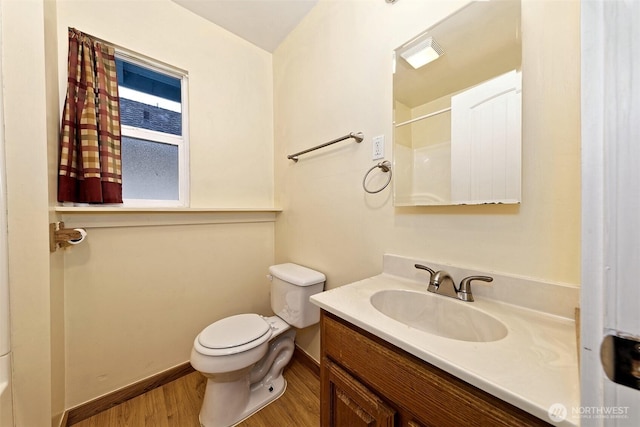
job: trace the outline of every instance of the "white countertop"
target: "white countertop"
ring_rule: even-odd
[[[379,275],[312,296],[311,301],[323,309],[373,334],[431,364],[507,402],[552,424],[562,426],[579,426],[579,416],[572,416],[572,408],[579,408],[579,381],[575,329],[575,322],[570,319],[478,296],[474,302],[451,301],[463,304],[473,304],[473,308],[480,310],[500,320],[509,329],[506,338],[491,342],[478,342],[460,341],[433,335],[405,325],[382,314],[370,302],[370,297],[379,290],[397,289],[426,292],[428,274],[422,282],[386,273]],[[555,404],[562,404],[567,411],[567,418],[557,423],[550,419],[548,410]]]

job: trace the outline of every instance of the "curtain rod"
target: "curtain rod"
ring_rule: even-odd
[[[189,74],[187,70],[153,58],[145,54],[143,54],[99,37],[86,33],[73,27],[68,27],[68,30],[72,30],[92,39],[97,42],[112,46],[116,52],[116,56],[119,56],[128,60],[130,59],[136,62],[142,62],[147,65],[157,68],[163,71],[171,73],[173,75],[187,76]]]
[[[395,127],[400,127],[418,121],[435,116],[441,114],[445,112],[451,111],[451,107],[437,111],[421,116],[418,117],[395,125]]]

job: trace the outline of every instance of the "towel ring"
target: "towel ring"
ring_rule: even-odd
[[[367,193],[372,194],[378,193],[385,189],[389,184],[391,182],[392,176],[391,164],[389,160],[385,160],[370,168],[365,175],[362,182],[363,188]],[[372,171],[377,168],[381,168],[383,172],[388,172],[389,174],[387,182],[380,188],[376,190],[369,190],[366,185],[367,178]]]

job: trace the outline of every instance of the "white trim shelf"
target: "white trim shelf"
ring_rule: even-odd
[[[273,208],[186,208],[182,207],[170,208],[135,208],[91,206],[87,207],[71,207],[57,206],[53,209],[56,214],[60,215],[66,227],[77,228],[141,227],[146,226],[191,225],[247,223],[270,222],[275,222],[276,216],[283,209]]]

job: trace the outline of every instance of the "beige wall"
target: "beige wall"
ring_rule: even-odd
[[[427,119],[419,120],[410,124],[412,137],[411,146],[413,149],[422,148],[430,145],[434,145],[444,143],[451,143],[451,111],[438,114]],[[412,118],[418,117],[447,108],[451,108],[451,94],[416,107],[411,110],[411,114]]]
[[[244,223],[232,219],[230,224],[185,226],[169,249],[153,240],[173,233],[180,227],[90,229],[92,253],[112,253],[109,263],[134,273],[111,287],[102,256],[91,256],[89,244],[66,252],[48,253],[48,223],[62,218],[48,207],[55,205],[57,140],[61,104],[64,98],[66,67],[66,26],[73,26],[171,64],[190,70],[191,115],[198,125],[192,127],[192,206],[239,207],[272,206],[273,184],[271,155],[272,149],[271,56],[169,2],[83,2],[82,13],[73,9],[79,2],[34,0],[28,1],[2,1],[5,126],[10,237],[9,241],[15,413],[16,425],[56,425],[64,409],[186,360],[195,334],[208,323],[233,312],[254,311],[269,314],[264,273],[273,260],[273,223]],[[184,255],[185,262],[172,265],[172,271],[180,271],[183,281],[154,266],[167,253]],[[134,323],[129,333],[104,319],[113,313]],[[126,249],[129,236],[152,232],[145,242],[139,242],[132,251]],[[141,281],[158,285],[140,299],[133,298]],[[112,345],[99,351],[86,347],[97,338]],[[156,308],[169,300],[176,304],[170,316]],[[199,297],[193,300],[179,296],[191,292]],[[195,48],[185,47],[184,40],[194,41]],[[90,273],[97,270],[102,275],[95,280]],[[105,315],[97,320],[91,316],[94,312]],[[137,307],[121,303],[132,299]],[[144,322],[144,334],[135,322]],[[107,17],[118,25],[106,26]],[[144,271],[144,279],[134,275]]]
[[[65,259],[67,361],[67,402],[70,407],[187,361],[196,335],[211,322],[226,316],[247,311],[270,315],[267,271],[273,260],[273,223],[189,225],[90,229],[86,242],[66,252]]]
[[[93,225],[85,224],[89,235],[85,243],[64,253],[66,368],[66,408],[72,407],[189,360],[194,337],[203,327],[222,317],[242,312],[270,313],[266,273],[274,258],[274,222],[245,223],[235,217],[222,224],[196,224],[191,214],[173,215],[181,225],[159,225],[155,219],[138,217],[138,226],[103,227],[99,220]],[[189,71],[191,207],[273,207],[273,110],[271,55],[167,0],[114,2],[57,0],[59,96],[62,104],[66,88],[67,27],[73,27],[135,52]]]
[[[275,261],[294,261],[325,272],[329,289],[381,272],[382,254],[387,252],[570,283],[579,283],[579,20],[577,0],[557,2],[525,1],[524,12],[532,18],[523,27],[524,155],[522,205],[437,208],[393,208],[390,191],[367,196],[361,188],[362,175],[371,165],[371,137],[384,134],[386,139],[387,158],[391,158],[391,92],[390,53],[395,47],[456,9],[463,1],[433,2],[402,0],[392,6],[380,0],[340,1],[322,0],[273,56],[178,7],[168,0],[114,2],[54,0],[2,1],[2,18],[11,290],[16,425],[44,426],[61,411],[187,360],[194,335],[211,321],[243,310],[269,314],[266,268]],[[69,25],[150,57],[189,70],[191,127],[192,206],[199,207],[259,207],[277,205],[284,209],[276,224],[265,222],[89,228],[88,241],[68,251],[48,254],[47,223],[60,215],[48,214],[55,192],[55,141],[66,76],[66,29]],[[354,131],[364,131],[366,138],[362,144],[345,143],[305,156],[295,165],[285,155]],[[317,329],[313,327],[299,333],[299,343],[314,356],[318,355]]]
[[[580,283],[579,1],[575,0],[554,2],[523,1],[523,190],[521,206],[480,206],[393,208],[391,191],[368,196],[361,187],[362,176],[371,166],[371,137],[385,134],[387,158],[391,158],[392,113],[391,50],[449,14],[465,2],[436,2],[402,0],[393,5],[377,0],[341,2],[322,0],[274,54],[276,194],[284,210],[276,225],[276,261],[291,260],[325,272],[329,289],[381,272],[383,253],[394,253],[484,270],[505,272],[559,282]],[[363,131],[366,139],[362,144],[346,143],[304,156],[297,164],[287,160],[285,155],[352,131]],[[299,341],[315,358],[320,354],[316,327],[300,335]]]
[[[56,386],[52,366],[61,354],[51,354],[59,349],[52,340],[51,316],[56,304],[50,288],[50,277],[48,239],[47,146],[47,124],[45,66],[44,5],[42,0],[23,2],[2,0],[1,4],[3,52],[3,68],[8,220],[9,234],[8,242],[13,364],[13,394],[15,426],[46,426],[51,424],[52,408],[52,389]]]
[[[57,18],[56,3],[52,1],[44,1],[44,43],[45,53],[47,128],[49,212],[49,224],[61,220],[52,207],[56,206],[57,183],[58,136],[60,127],[58,59],[57,38]],[[52,426],[58,426],[66,408],[66,372],[64,290],[64,254],[61,250],[49,256],[50,268],[51,316],[51,353],[52,357],[51,366],[51,404]]]
[[[189,75],[189,114],[191,186],[191,207],[271,207],[273,202],[273,165],[271,161],[273,145],[272,59],[270,54],[168,0],[141,1],[57,0],[59,73],[60,77],[60,103],[64,102],[67,70],[67,28],[72,27],[137,53],[187,71]]]

